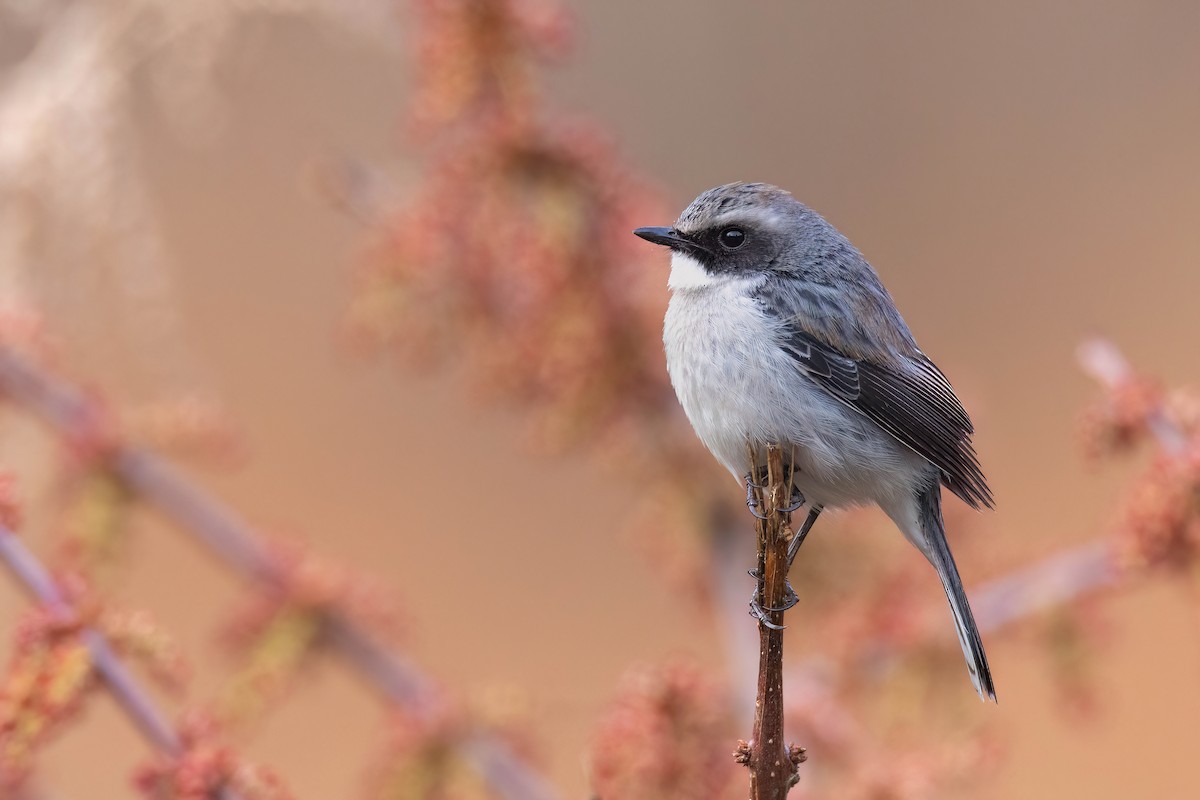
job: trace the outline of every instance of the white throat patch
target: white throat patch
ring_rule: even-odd
[[[696,259],[684,253],[674,252],[672,256],[670,274],[668,280],[668,287],[673,290],[686,289],[695,289],[709,287],[717,283],[718,279],[708,273]]]

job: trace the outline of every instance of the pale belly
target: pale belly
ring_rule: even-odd
[[[916,487],[929,481],[930,464],[898,443],[869,419],[839,402],[808,378],[778,345],[776,333],[764,313],[735,284],[673,293],[664,324],[664,341],[670,378],[683,408],[701,441],[739,481],[749,472],[748,443],[761,451],[765,443],[778,443],[795,452],[796,484],[808,501],[829,507],[868,503],[892,506],[911,497]]]

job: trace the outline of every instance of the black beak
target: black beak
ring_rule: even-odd
[[[643,227],[632,231],[635,235],[650,242],[668,247],[674,250],[689,250],[695,248],[695,244],[682,236],[672,228],[662,227]]]

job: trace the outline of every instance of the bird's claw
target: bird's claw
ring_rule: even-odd
[[[789,582],[785,582],[785,594],[782,605],[778,607],[764,607],[764,610],[771,612],[784,612],[798,604],[799,600],[797,595],[791,586]]]
[[[775,625],[767,615],[767,610],[755,602],[750,602],[750,615],[756,619],[761,626],[768,627],[774,631],[781,631],[788,626],[784,625]]]
[[[761,505],[754,495],[754,490],[763,488],[760,484],[754,483],[752,475],[748,474],[743,478],[746,485],[746,505],[751,514],[757,519],[766,521],[767,517],[761,510]]]
[[[767,517],[762,510],[762,504],[754,497],[754,489],[764,489],[763,485],[754,482],[752,475],[748,474],[743,478],[746,485],[746,506],[755,518],[766,521]],[[802,507],[806,502],[804,495],[793,486],[788,505],[777,510],[781,513],[790,514]]]
[[[793,486],[789,505],[780,509],[781,512],[789,514],[801,508],[806,502],[804,495],[797,489]]]
[[[755,578],[758,582],[749,604],[750,609],[749,613],[765,626],[774,630],[783,630],[786,626],[778,625],[771,621],[769,614],[774,613],[781,613],[786,611],[798,604],[798,597],[789,582],[785,581],[786,594],[780,607],[763,606],[758,599],[762,595],[763,585],[763,578],[758,569],[750,569],[747,574]]]
[[[756,600],[752,600],[750,604],[750,615],[756,618],[760,624],[770,629],[778,631],[784,630],[786,626],[776,624],[770,620],[768,610],[759,604]]]

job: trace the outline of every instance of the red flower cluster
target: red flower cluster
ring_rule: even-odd
[[[82,706],[84,696],[96,683],[88,650],[78,636],[83,621],[74,616],[66,617],[41,607],[29,610],[18,623],[15,651],[0,689],[0,778],[6,786],[14,786],[26,778],[32,766],[38,748],[75,716]]]
[[[733,784],[739,784],[745,770],[737,768],[731,751],[733,723],[729,713],[731,699],[723,684],[690,665],[678,662],[664,666],[636,669],[625,678],[614,703],[601,723],[592,748],[592,779],[595,796],[603,800],[694,800],[738,796]]]
[[[90,692],[99,685],[89,651],[79,634],[87,626],[104,634],[115,651],[141,663],[153,677],[169,689],[179,689],[189,673],[177,646],[143,613],[129,613],[103,608],[79,575],[69,575],[57,581],[68,602],[59,608],[35,607],[26,612],[17,625],[15,651],[0,689],[0,776],[6,785],[14,785],[26,778],[38,749],[75,717]]]
[[[1126,453],[1142,442],[1148,431],[1149,420],[1163,408],[1163,393],[1161,387],[1155,382],[1139,377],[1124,382],[1103,396],[1099,402],[1084,412],[1080,425],[1081,437],[1085,454],[1090,458]]]
[[[481,111],[508,116],[533,114],[536,90],[532,73],[533,61],[562,55],[570,45],[572,29],[566,10],[556,2],[532,0],[418,0],[414,4],[419,19],[418,92],[412,108],[413,129],[422,135],[437,135],[448,125]]]
[[[296,543],[277,540],[271,543],[272,579],[255,583],[253,594],[226,626],[224,639],[244,661],[228,697],[225,710],[234,718],[255,717],[287,690],[296,674],[320,646],[325,614],[335,611],[355,620],[389,640],[397,640],[401,626],[386,592],[373,582],[354,572],[319,557]]]
[[[149,800],[212,800],[223,789],[233,790],[243,800],[290,800],[293,796],[275,775],[264,768],[248,763],[231,748],[221,743],[218,728],[209,716],[194,713],[181,725],[180,736],[185,752],[177,756],[158,755],[151,763],[139,769],[134,780],[136,788]]]
[[[1129,492],[1117,531],[1116,547],[1119,560],[1123,566],[1136,569],[1159,566],[1183,567],[1193,565],[1200,550],[1200,446],[1194,444],[1181,455],[1161,454]]]
[[[1165,394],[1156,383],[1134,372],[1114,346],[1100,339],[1086,344],[1081,350],[1082,365],[1106,386],[1107,391],[1099,404],[1084,415],[1085,450],[1091,455],[1121,453],[1150,438],[1156,440],[1158,454],[1127,495],[1114,542],[1117,564],[1133,570],[1164,566],[1180,569],[1194,566],[1200,547],[1200,398],[1186,390]]]
[[[1082,343],[1079,352],[1081,366],[1108,390],[1100,401],[1083,415],[1081,428],[1085,454],[1096,456],[1126,453],[1151,434],[1171,450],[1200,433],[1200,398],[1191,392],[1180,390],[1165,394],[1157,382],[1135,372],[1114,344],[1102,339],[1093,339]]]

